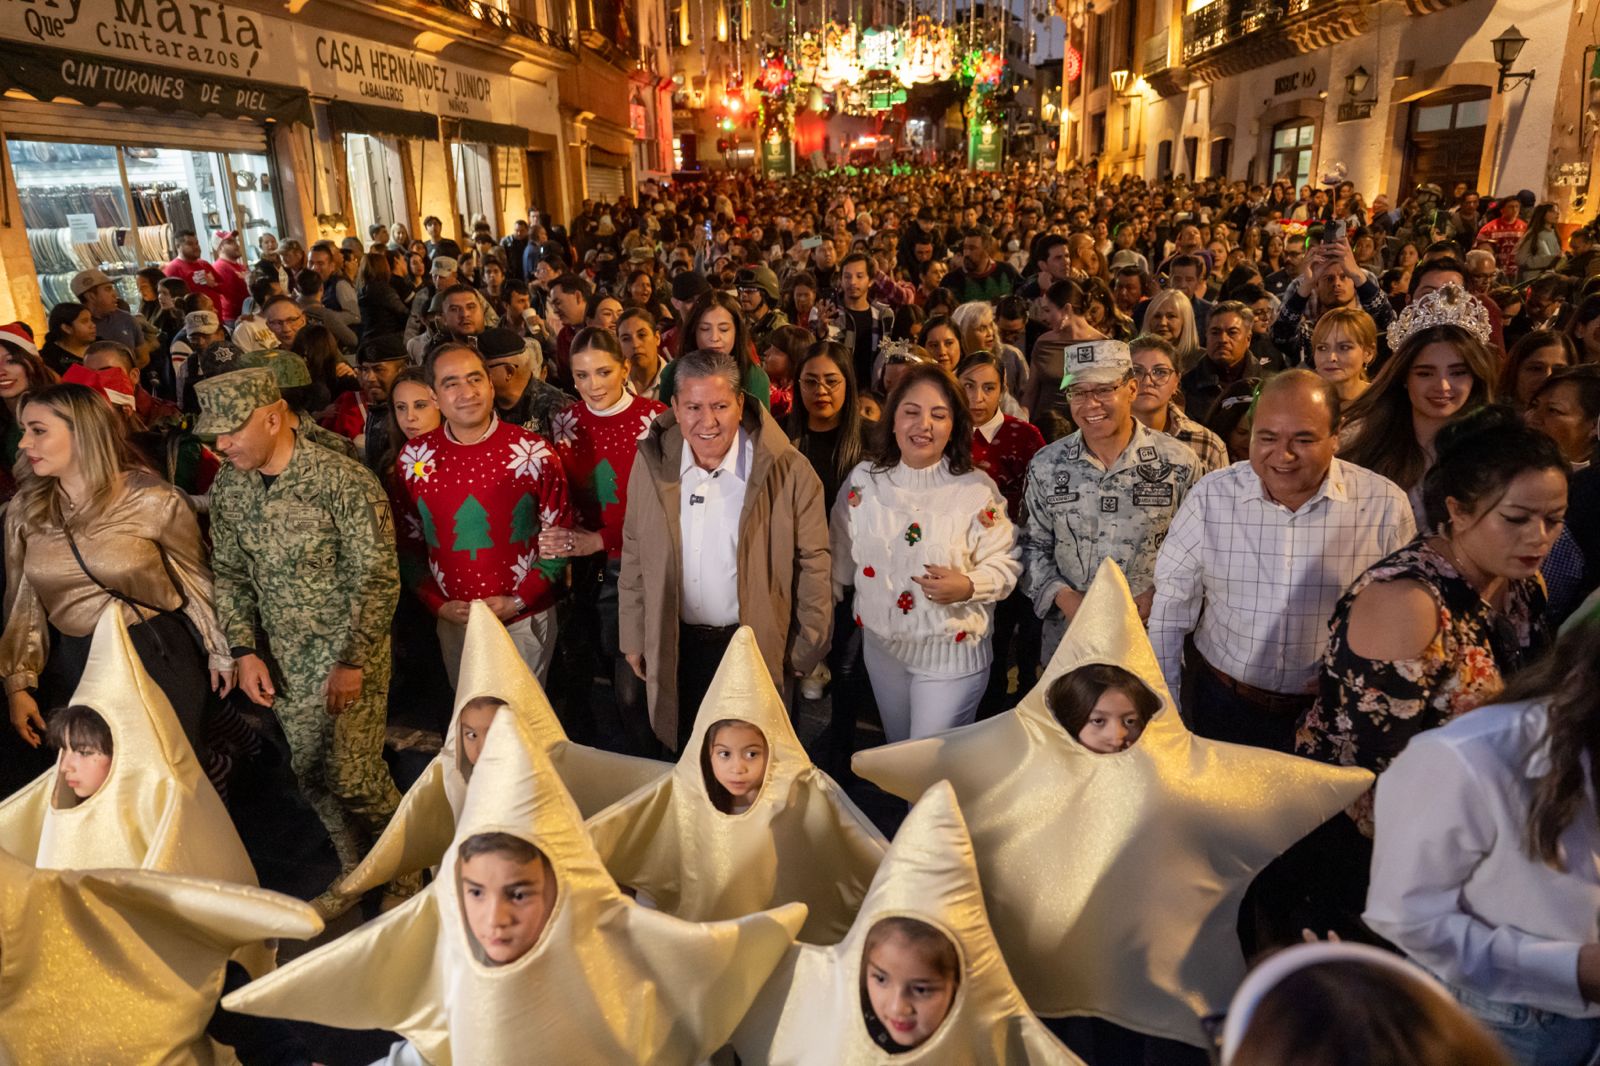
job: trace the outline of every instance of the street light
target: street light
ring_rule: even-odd
[[[1510,68],[1514,65],[1528,40],[1513,25],[1492,41],[1493,55],[1499,68],[1498,91],[1503,93],[1509,85],[1521,82],[1532,82],[1537,71],[1512,72]]]
[[[1370,75],[1363,66],[1359,66],[1345,78],[1348,99],[1354,100],[1362,94],[1370,81]]]
[[[1113,92],[1119,97],[1127,95],[1125,91],[1128,85],[1130,77],[1130,71],[1123,69],[1111,71],[1110,79]]]

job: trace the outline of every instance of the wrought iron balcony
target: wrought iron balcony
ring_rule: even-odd
[[[565,51],[572,50],[567,24],[565,4],[555,3],[540,5],[536,0],[511,0],[523,13],[503,9],[483,0],[424,0],[424,2],[474,19],[494,29],[523,36],[545,45]],[[544,8],[545,20],[538,17],[540,6]]]
[[[1182,56],[1185,64],[1240,39],[1276,25],[1287,13],[1289,4],[1298,0],[1213,0],[1213,2],[1185,16],[1183,22]]]

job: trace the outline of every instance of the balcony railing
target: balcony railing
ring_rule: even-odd
[[[428,3],[477,20],[495,29],[520,35],[561,50],[571,51],[565,4],[541,4],[536,0],[512,0],[521,9],[521,13],[503,9],[483,0],[424,0]]]
[[[1214,1],[1184,17],[1182,52],[1185,63],[1234,41],[1272,26],[1287,13],[1290,4],[1306,5],[1298,0],[1212,0]]]

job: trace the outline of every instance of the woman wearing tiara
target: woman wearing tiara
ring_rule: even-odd
[[[1535,658],[1550,640],[1540,567],[1560,531],[1567,504],[1568,465],[1557,446],[1504,406],[1491,406],[1459,418],[1439,432],[1436,460],[1422,482],[1428,533],[1367,569],[1335,607],[1316,701],[1299,724],[1297,753],[1334,764],[1360,766],[1380,774],[1414,736],[1496,698],[1507,678]],[[1372,848],[1372,794],[1370,790],[1343,815],[1335,817],[1295,850],[1302,857],[1314,852],[1323,868],[1303,873],[1296,880],[1328,894],[1312,928],[1358,935]]]
[[[1405,309],[1389,328],[1388,339],[1393,354],[1369,389],[1346,410],[1346,428],[1341,434],[1340,457],[1393,480],[1410,498],[1419,529],[1427,529],[1423,495],[1423,478],[1435,461],[1435,440],[1442,427],[1460,416],[1493,401],[1493,383],[1497,375],[1496,359],[1488,347],[1491,325],[1484,305],[1453,283],[1427,295]]]

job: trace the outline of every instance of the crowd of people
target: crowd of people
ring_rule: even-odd
[[[994,175],[952,171],[807,175],[774,182],[737,174],[642,189],[637,203],[588,201],[562,226],[541,208],[500,235],[483,219],[459,242],[432,216],[416,240],[399,221],[337,243],[217,234],[209,260],[194,233],[131,291],[88,269],[42,326],[0,326],[0,495],[6,502],[1,665],[13,729],[0,746],[0,794],[24,788],[57,761],[73,801],[87,803],[124,747],[79,691],[103,613],[114,607],[207,783],[224,801],[239,769],[278,741],[336,853],[340,874],[312,904],[329,921],[362,902],[349,879],[397,820],[402,794],[383,755],[391,713],[418,703],[468,780],[501,695],[468,687],[474,614],[487,607],[573,743],[635,759],[690,760],[721,816],[747,812],[781,745],[773,726],[698,718],[741,629],[794,721],[807,706],[826,717],[801,754],[853,791],[852,754],[869,744],[934,738],[1010,712],[1043,678],[1107,560],[1123,574],[1160,676],[1107,661],[1051,678],[1045,702],[1068,743],[1107,756],[1134,750],[1168,692],[1193,736],[1369,772],[1378,781],[1256,876],[1238,913],[1239,943],[1252,958],[1315,936],[1345,943],[1288,950],[1275,985],[1246,985],[1251,1028],[1217,1040],[1227,1062],[1582,1063],[1600,1054],[1600,827],[1589,776],[1600,706],[1600,231],[1570,227],[1534,196],[1420,186],[1395,205],[1354,185],[1101,179],[1019,166]],[[880,920],[859,950],[865,1028],[879,1049],[905,1050],[934,1038],[969,970],[938,923]],[[563,867],[525,840],[496,831],[460,845],[461,883],[510,900],[511,920],[462,906],[490,963],[509,965],[539,941]],[[1047,1025],[1090,1064],[1205,1061],[1203,1053],[1141,1025]],[[385,911],[425,891],[423,870],[403,869],[381,888]],[[296,1037],[246,1030],[250,1041],[294,1047]]]

